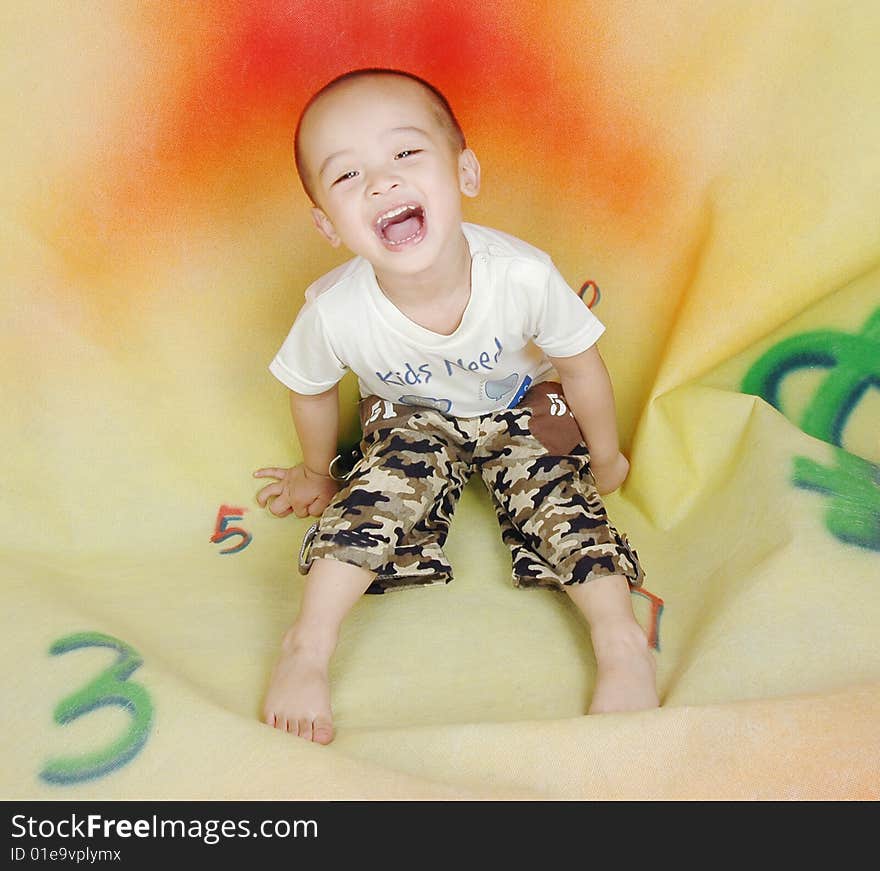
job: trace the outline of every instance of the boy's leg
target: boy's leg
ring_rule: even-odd
[[[365,452],[345,486],[324,513],[310,551],[312,558],[299,615],[283,638],[281,654],[270,681],[262,714],[266,723],[325,745],[333,736],[327,670],[344,617],[375,580],[377,573],[403,558],[403,573],[427,574],[444,569],[445,558],[432,565],[430,560],[416,558],[423,542],[437,555],[457,497],[469,476],[468,459],[460,450],[464,433],[436,412],[370,397],[360,402]]]
[[[299,614],[282,639],[281,651],[271,677],[263,706],[263,720],[269,725],[321,744],[329,744],[333,737],[333,730],[328,677],[329,662],[336,646],[342,621],[372,582],[374,574],[359,567],[329,559],[315,559],[307,576]]]
[[[589,623],[598,669],[596,686],[589,713],[645,709],[658,706],[654,659],[645,634],[633,615],[629,583],[640,585],[643,575],[635,552],[611,524],[588,469],[588,458],[576,421],[565,410],[560,386],[548,382],[533,387],[517,408],[494,414],[476,453],[480,471],[494,501],[504,540],[511,546],[518,585],[554,585],[565,590]]]
[[[566,585],[564,589],[588,622],[597,663],[597,677],[589,714],[643,710],[658,707],[659,701],[656,686],[656,664],[645,633],[636,620],[632,609],[630,589],[628,579],[621,575],[608,575],[585,582]]]
[[[324,511],[308,551],[311,558],[328,557],[358,565],[380,577],[382,586],[414,586],[433,578],[447,580],[452,572],[442,552],[455,504],[471,473],[466,431],[437,411],[367,396],[360,404],[363,435],[363,455],[337,496]]]

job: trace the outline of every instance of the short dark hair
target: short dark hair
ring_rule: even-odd
[[[467,147],[463,131],[448,101],[441,91],[433,85],[415,74],[400,70],[388,68],[362,68],[349,71],[332,79],[311,96],[300,114],[296,127],[294,147],[296,169],[304,190],[312,202],[317,202],[310,188],[303,164],[300,142],[300,134],[303,121],[308,111],[318,99],[338,86],[348,81],[374,76],[390,76],[407,79],[420,85],[426,92],[435,110],[438,120],[445,129],[453,146],[461,151]]]

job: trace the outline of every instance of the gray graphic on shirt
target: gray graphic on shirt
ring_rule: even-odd
[[[404,395],[399,398],[399,402],[405,404],[410,405],[427,407],[435,409],[445,414],[451,410],[452,402],[447,399],[440,399],[428,397],[423,397],[415,395]]]
[[[514,389],[518,382],[518,373],[514,373],[503,379],[484,382],[485,395],[492,400],[499,400]]]

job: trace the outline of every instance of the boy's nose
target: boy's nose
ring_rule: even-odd
[[[368,188],[370,195],[374,197],[383,195],[396,188],[400,185],[400,181],[398,177],[390,173],[379,173],[370,179],[370,183]]]

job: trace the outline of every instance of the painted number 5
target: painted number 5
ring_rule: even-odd
[[[56,641],[50,649],[51,655],[59,655],[85,647],[107,647],[117,652],[117,661],[84,687],[61,701],[54,711],[55,722],[64,725],[100,707],[114,705],[124,709],[132,716],[129,728],[120,738],[102,750],[77,756],[56,758],[49,761],[40,774],[42,780],[55,784],[71,784],[100,777],[120,767],[132,759],[142,748],[148,737],[153,717],[153,707],[148,693],[141,685],[127,680],[143,661],[133,648],[114,637],[95,632],[72,634]]]
[[[253,538],[251,534],[239,526],[229,525],[234,521],[242,521],[245,509],[226,505],[221,505],[216,519],[214,531],[210,539],[211,543],[220,544],[237,535],[240,539],[236,545],[231,545],[219,551],[222,555],[237,553],[241,551],[249,545]]]
[[[569,411],[562,397],[554,393],[548,393],[547,396],[551,403],[550,412],[551,416],[563,416]]]

